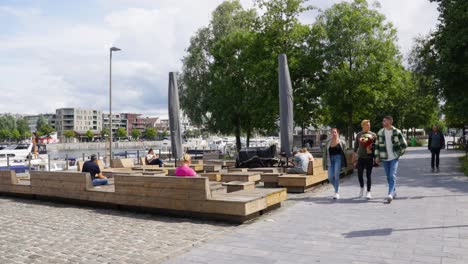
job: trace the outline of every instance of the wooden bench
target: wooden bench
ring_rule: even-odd
[[[222,184],[222,185],[227,187],[227,193],[235,192],[245,190],[254,190],[255,188],[255,183],[253,182],[247,182],[235,181],[233,182],[227,182]]]
[[[278,177],[284,175],[284,173],[264,173],[262,174],[261,175],[261,179],[260,181],[264,183],[264,187],[267,188],[277,188],[279,187],[278,182]]]
[[[222,166],[220,165],[210,165],[206,164],[202,166],[204,167],[203,168],[204,172],[219,172],[222,168]]]
[[[281,175],[277,177],[278,183],[277,181],[278,186],[287,188],[288,192],[295,193],[301,193],[305,192],[310,189],[314,186],[327,180],[327,173],[323,170],[322,163],[322,159],[316,157],[315,160],[309,162],[307,174],[287,174]],[[274,183],[269,182],[267,185],[274,186]],[[272,181],[275,177],[271,177],[270,180]]]
[[[58,171],[54,172],[31,171],[31,186],[20,186],[13,183],[16,178],[13,172],[1,172],[0,174],[0,192],[14,195],[18,193],[15,187],[21,187],[21,192],[29,194],[33,197],[42,199],[110,207],[114,208],[131,209],[188,217],[199,217],[241,223],[256,217],[272,209],[279,207],[287,197],[285,189],[244,190],[231,193],[225,193],[219,183],[210,184],[207,178],[201,177],[182,177],[160,176],[130,175],[114,175],[114,185],[93,187],[88,173]],[[211,188],[218,191],[212,193]]]
[[[252,172],[228,172],[230,173],[225,173],[221,174],[221,181],[224,182],[240,181],[243,182],[259,182],[261,179],[260,173]]]
[[[9,170],[0,170],[0,193],[6,194],[19,195],[21,196],[26,195],[30,195],[31,193],[31,188],[30,184],[25,184],[20,181],[18,176],[17,176],[15,171]]]
[[[266,167],[264,168],[254,168],[248,169],[249,172],[253,172],[268,173],[280,173],[280,168],[276,167]]]
[[[208,173],[201,173],[200,176],[203,177],[207,177],[210,181],[219,182],[221,181],[221,174],[218,172],[212,172]]]
[[[249,169],[247,168],[228,168],[228,170],[227,168],[228,172],[248,172]]]
[[[130,168],[130,169],[135,166],[133,158],[124,158],[122,159],[112,159],[111,162],[111,167],[114,168]]]

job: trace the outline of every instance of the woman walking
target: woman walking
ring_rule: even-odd
[[[374,162],[374,144],[377,135],[373,132],[370,131],[370,120],[363,120],[361,123],[362,131],[357,134],[355,140],[353,158],[353,164],[355,168],[357,166],[359,183],[361,188],[360,191],[359,196],[361,199],[364,195],[364,169],[366,170],[367,186],[367,193],[366,198],[371,200],[371,178],[372,170]]]
[[[328,179],[330,183],[334,186],[334,194],[333,199],[340,199],[339,190],[339,185],[341,169],[346,166],[346,160],[344,152],[346,148],[345,142],[339,138],[339,132],[337,128],[332,128],[331,133],[331,139],[327,142],[326,146],[323,151],[323,166],[324,170],[328,170]]]

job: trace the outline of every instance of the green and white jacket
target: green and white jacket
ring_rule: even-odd
[[[405,138],[400,130],[392,126],[392,140],[393,150],[397,158],[401,157],[404,154],[407,147],[407,143]],[[386,147],[385,128],[383,128],[378,131],[377,136],[377,140],[376,140],[374,153],[376,158],[378,157],[382,160],[387,160],[388,158],[387,148]]]

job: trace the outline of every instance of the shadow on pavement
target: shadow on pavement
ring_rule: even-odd
[[[354,231],[347,233],[343,233],[342,235],[346,238],[368,237],[375,236],[386,236],[390,235],[394,232],[413,231],[423,230],[438,229],[459,228],[468,228],[468,225],[457,225],[453,226],[448,226],[426,227],[417,228],[399,229],[387,228],[368,230],[364,230]]]

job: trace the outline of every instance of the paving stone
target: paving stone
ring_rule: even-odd
[[[335,201],[331,199],[332,189],[327,185],[310,193],[300,194],[289,194],[284,207],[250,224],[244,225],[220,237],[198,246],[191,251],[175,258],[170,259],[166,263],[233,263],[232,258],[226,259],[219,257],[211,260],[210,248],[217,249],[216,254],[227,254],[237,252],[252,256],[230,255],[240,263],[266,259],[273,263],[389,263],[393,264],[420,263],[468,263],[468,215],[466,207],[468,199],[468,178],[459,173],[457,157],[462,153],[441,151],[441,170],[438,174],[430,172],[430,153],[424,148],[410,148],[405,156],[400,160],[397,184],[398,198],[390,204],[383,203],[388,188],[382,167],[374,168],[372,193],[375,198],[369,201],[356,198],[359,190],[356,174],[343,180],[340,191],[342,199]],[[196,261],[192,261],[191,257],[196,257]]]

